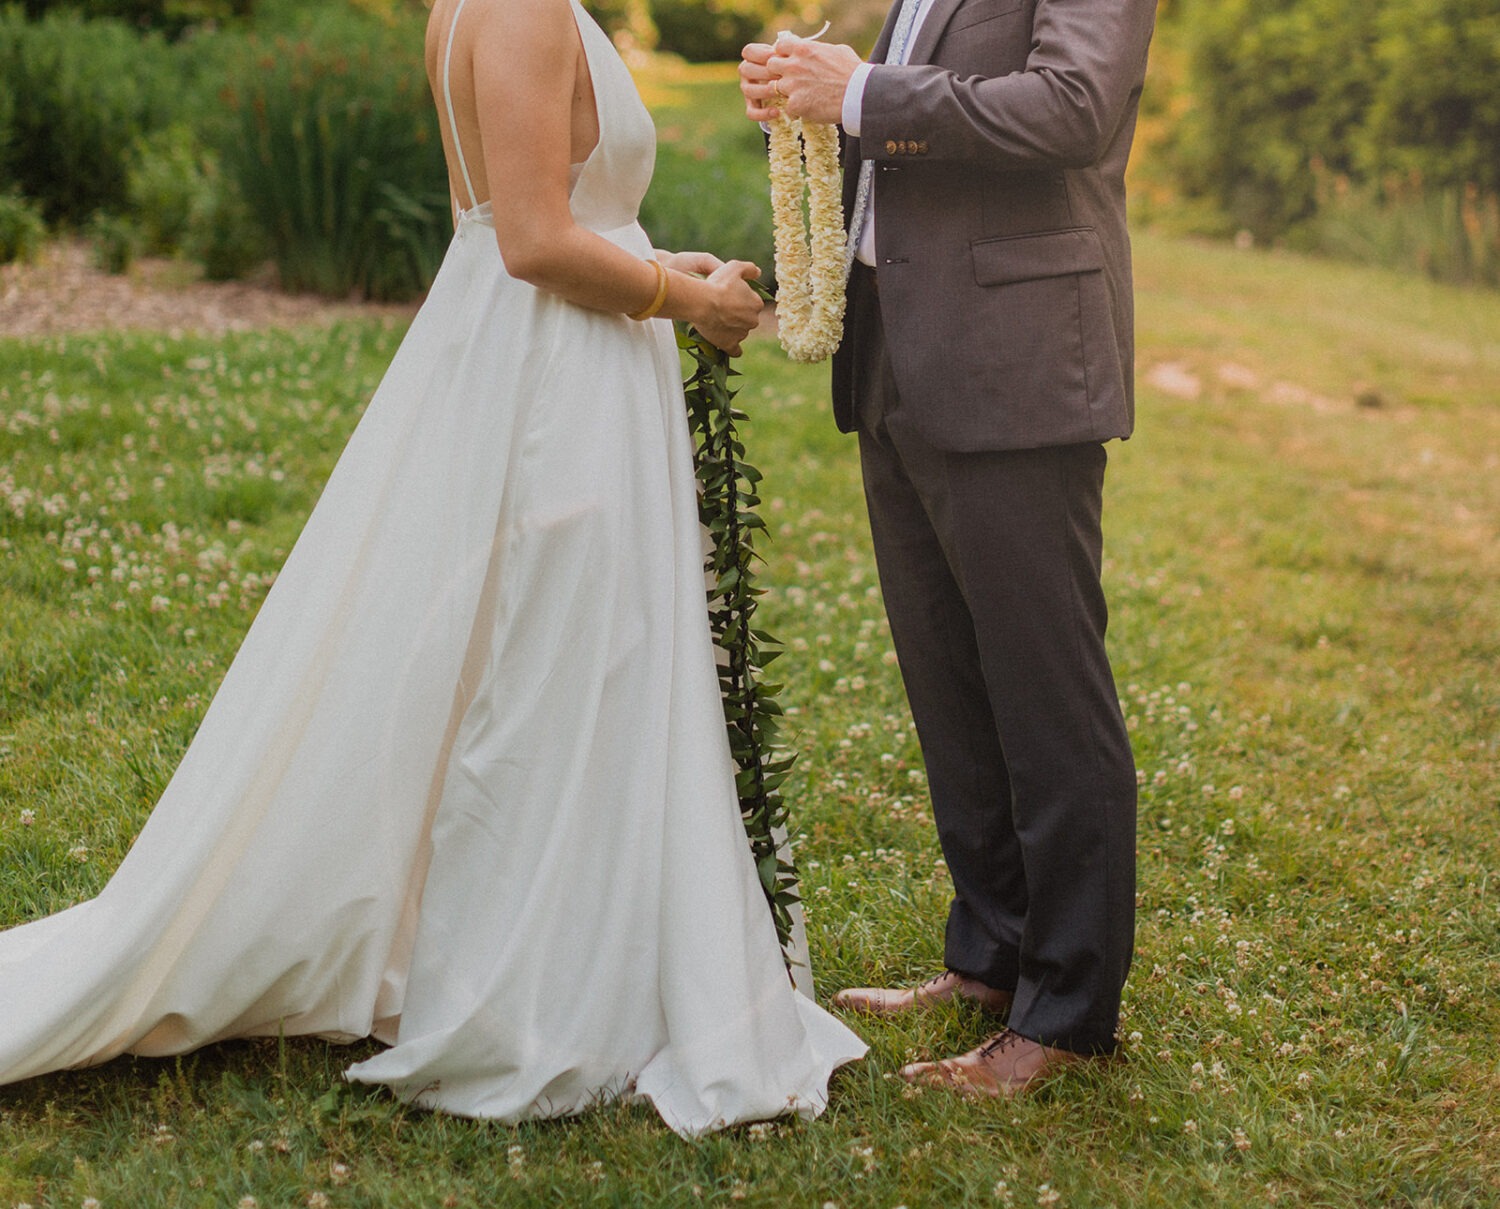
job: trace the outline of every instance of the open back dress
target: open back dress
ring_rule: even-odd
[[[584,309],[506,274],[487,205],[474,205],[472,190],[439,273],[161,799],[121,866],[96,899],[0,934],[0,1083],[131,1054],[170,1055],[234,1036],[310,1034],[391,1044],[347,1073],[425,1107],[508,1120],[570,1113],[622,1095],[648,1099],[673,1129],[690,1136],[734,1122],[823,1108],[830,1070],[863,1054],[864,1044],[789,982],[741,825],[705,609],[703,559],[685,407],[670,324]],[[635,217],[654,165],[654,129],[622,61],[577,0],[571,1],[594,83],[601,137],[574,179],[570,207],[578,223],[644,258],[654,253]]]

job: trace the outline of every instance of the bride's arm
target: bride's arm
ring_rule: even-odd
[[[476,98],[497,239],[507,270],[511,275],[589,308],[632,314],[647,308],[656,296],[659,280],[657,268],[574,222],[568,202],[573,98],[578,84],[579,36],[568,0],[511,0],[485,6],[473,46]],[[744,281],[759,271],[744,262],[729,262],[702,279],[669,266],[674,258],[662,257],[668,276],[666,299],[658,315],[692,321],[710,339],[733,352],[757,320],[762,302]]]

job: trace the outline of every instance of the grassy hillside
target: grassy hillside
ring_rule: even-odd
[[[607,1108],[573,1122],[507,1127],[411,1112],[338,1082],[340,1069],[369,1050],[306,1040],[229,1044],[177,1061],[126,1060],[0,1090],[0,1205],[204,1206],[787,1205],[1500,1205],[1500,837],[1500,683],[1500,299],[1362,270],[1146,236],[1138,241],[1142,381],[1138,438],[1113,449],[1106,517],[1113,654],[1141,765],[1139,949],[1126,998],[1127,1065],[1066,1079],[1027,1103],[969,1105],[895,1080],[902,1061],[972,1044],[982,1025],[959,1010],[865,1030],[872,1056],[838,1076],[826,1118],[680,1143],[642,1107]],[[16,924],[96,892],[170,772],[400,333],[372,322],[213,341],[148,334],[0,343],[0,924]],[[926,975],[939,960],[946,882],[875,584],[852,445],[827,420],[823,371],[790,366],[763,341],[744,360],[752,456],[767,473],[767,625],[792,644],[784,666],[803,755],[793,795],[819,987]]]

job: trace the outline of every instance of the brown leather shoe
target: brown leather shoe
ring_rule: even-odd
[[[914,1084],[948,1088],[966,1096],[1014,1098],[1032,1091],[1043,1081],[1069,1066],[1109,1060],[1109,1056],[1094,1057],[1044,1045],[1007,1029],[992,1037],[977,1049],[954,1058],[908,1065],[900,1070],[901,1077]]]
[[[972,1002],[991,1014],[1003,1017],[1010,1011],[1014,992],[994,988],[955,971],[947,971],[913,988],[901,989],[879,988],[851,988],[839,991],[832,998],[831,1003],[834,1007],[870,1015],[883,1016],[899,1015],[925,1006],[960,999]]]

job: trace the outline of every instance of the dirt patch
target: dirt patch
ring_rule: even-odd
[[[141,259],[124,275],[111,275],[92,266],[88,244],[58,241],[48,246],[34,263],[0,266],[0,336],[23,337],[68,332],[134,329],[215,334],[269,327],[287,327],[330,322],[347,317],[381,315],[408,317],[416,312],[416,304],[385,305],[282,293],[271,280],[220,283],[197,280],[194,267],[175,260]]]
[[[93,267],[89,245],[81,242],[54,242],[33,263],[0,265],[0,337],[24,337],[61,333],[137,329],[159,331],[175,335],[190,332],[211,334],[332,322],[349,317],[391,316],[405,319],[415,314],[419,303],[375,304],[355,300],[335,301],[311,295],[293,295],[279,291],[270,275],[254,281],[218,283],[199,280],[196,266],[170,259],[142,258],[124,275],[112,275]],[[774,306],[765,307],[757,335],[776,335]]]

